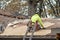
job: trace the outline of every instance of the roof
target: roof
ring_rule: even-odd
[[[44,25],[46,27],[46,29],[42,29],[42,30],[37,31],[34,34],[35,37],[39,37],[42,36],[42,37],[48,37],[50,35],[50,37],[52,36],[52,37],[55,37],[54,35],[56,35],[57,32],[59,32],[60,29],[59,29],[60,27],[59,26],[60,26],[59,22],[60,23],[60,19],[48,19],[49,18],[45,19],[43,18],[44,19],[43,22],[44,22]],[[27,29],[26,23],[27,23],[26,20],[23,22],[22,23],[19,23],[15,25],[12,28],[11,26],[8,27],[8,26],[6,27],[5,31],[2,34],[0,34],[1,36],[4,36],[5,35],[5,36],[13,36],[14,34],[15,36],[20,36],[20,37],[25,35],[26,29]],[[30,35],[30,33],[28,35]],[[58,30],[56,31],[56,30]],[[21,21],[21,20],[20,21]],[[53,36],[52,35],[53,35]]]

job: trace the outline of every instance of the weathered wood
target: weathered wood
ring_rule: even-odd
[[[22,19],[27,18],[23,15],[21,15],[17,13],[10,13],[9,11],[1,10],[0,11],[0,15],[13,18]],[[19,15],[16,15],[17,14]]]

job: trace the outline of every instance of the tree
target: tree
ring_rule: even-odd
[[[13,11],[14,12],[19,10],[21,5],[20,2],[20,0],[14,0],[6,6],[6,10],[8,10],[12,12]]]
[[[35,12],[36,14],[36,4],[37,6],[36,0],[28,0],[28,8],[29,6],[28,11],[29,16],[32,16]]]

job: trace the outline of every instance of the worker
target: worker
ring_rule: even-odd
[[[37,30],[42,29],[40,28],[45,29],[42,21],[38,14],[39,13],[35,13],[31,18],[30,16],[30,22],[29,20],[27,27],[28,25],[28,30],[29,32],[31,28],[32,30],[32,24],[33,26],[35,22],[37,26],[36,27]]]
[[[37,14],[39,13],[35,13],[31,18],[31,21],[35,23],[37,23],[35,22],[39,23],[41,29],[42,27],[44,30],[44,26],[42,21],[39,15]]]

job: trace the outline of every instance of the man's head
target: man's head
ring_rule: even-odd
[[[39,13],[34,13],[37,14]]]
[[[38,14],[38,12],[34,13],[37,14]]]

